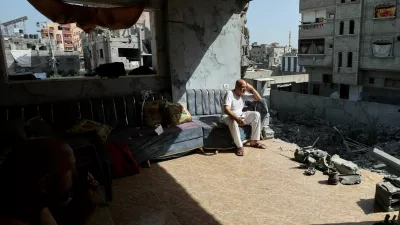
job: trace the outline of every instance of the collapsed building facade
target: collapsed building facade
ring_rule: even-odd
[[[89,34],[83,34],[82,38],[85,64],[87,69],[90,72],[102,64],[117,62],[124,62],[125,70],[129,71],[140,66],[152,67],[157,65],[153,61],[151,50],[154,48],[155,41],[152,37],[150,12],[144,12],[134,26],[128,29],[118,30],[113,31],[108,29],[100,28],[99,27]]]

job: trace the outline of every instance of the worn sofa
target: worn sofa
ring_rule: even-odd
[[[141,105],[142,99],[140,95],[127,95],[125,96],[120,96],[64,101],[35,105],[0,106],[0,124],[2,120],[15,120],[19,119],[28,120],[33,117],[40,116],[56,130],[61,131],[65,130],[73,125],[79,119],[87,119],[109,125],[114,129],[109,136],[108,141],[123,141],[128,144],[133,155],[139,164],[149,160],[173,158],[203,146],[203,130],[194,122],[187,123],[169,128],[164,128],[164,133],[158,136],[148,129],[136,129],[142,125],[141,116]],[[148,101],[171,99],[169,93],[155,93],[150,96]]]
[[[219,89],[218,90],[212,89],[187,89],[187,107],[193,118],[193,120],[201,126],[203,130],[203,143],[204,149],[230,149],[235,147],[233,139],[227,126],[220,123],[221,113],[223,109],[223,100],[227,90]],[[247,102],[245,110],[255,110],[259,112],[264,126],[263,135],[266,138],[274,138],[274,132],[269,127],[269,114],[266,100],[263,98],[261,102]],[[241,137],[242,141],[249,140],[251,133],[251,126],[244,126],[240,128]]]

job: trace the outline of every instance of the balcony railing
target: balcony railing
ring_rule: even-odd
[[[70,44],[66,43],[65,42],[64,47],[69,48],[73,48],[74,47],[73,44]]]
[[[310,24],[303,24],[299,25],[299,29],[302,30],[317,29],[323,28],[325,23],[314,23]]]
[[[72,41],[72,37],[64,37],[64,39],[63,37],[64,41]]]
[[[65,34],[71,34],[72,36],[72,31],[68,30],[62,30],[62,33]]]

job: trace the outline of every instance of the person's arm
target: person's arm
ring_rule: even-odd
[[[244,125],[245,123],[243,119],[239,118],[236,114],[232,112],[231,107],[227,105],[224,106],[225,112],[231,119],[236,121],[239,125],[240,126]]]
[[[247,84],[247,89],[253,94],[255,101],[259,101],[261,100],[261,96],[260,95],[254,87],[248,83]]]
[[[47,207],[43,209],[40,213],[40,225],[57,225],[57,223],[51,213],[49,209]]]

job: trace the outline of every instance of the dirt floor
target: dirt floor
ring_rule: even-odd
[[[276,139],[263,142],[268,146],[266,150],[246,148],[245,157],[237,157],[232,152],[222,151],[217,155],[210,153],[206,155],[194,154],[180,158],[153,164],[151,168],[143,168],[141,175],[115,180],[113,189],[114,199],[108,208],[104,206],[98,207],[89,224],[99,224],[103,225],[164,224],[172,225],[187,224],[225,224],[229,225],[240,224],[254,225],[259,224],[275,225],[280,224],[296,225],[305,224],[355,224],[359,225],[370,224],[383,220],[387,213],[374,213],[373,207],[374,201],[375,185],[382,180],[382,176],[371,172],[362,170],[362,184],[351,186],[340,185],[334,186],[327,185],[327,177],[320,172],[310,177],[303,175],[303,170],[298,168],[298,163],[291,160],[293,153],[297,146]]]

